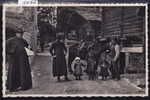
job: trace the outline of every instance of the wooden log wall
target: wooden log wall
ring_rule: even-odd
[[[109,36],[109,37],[113,35],[117,35],[121,36],[128,35],[130,36],[135,35],[142,35],[146,32],[143,31],[145,30],[143,26],[144,26],[144,20],[145,16],[139,16],[138,13],[139,9],[141,9],[141,7],[110,7],[108,8],[103,8],[102,17],[102,25],[103,35],[105,36]]]
[[[140,8],[137,7],[127,7],[129,8],[124,8],[124,14],[123,18],[124,16],[123,26],[124,28],[123,33],[126,35],[131,35],[129,34],[135,35],[139,35],[144,33],[143,26],[144,22],[143,17],[142,17],[137,14],[137,10]]]
[[[103,8],[103,12],[102,19],[103,17],[102,22],[103,34],[104,36],[119,35],[121,31],[120,25],[121,21],[121,10],[123,9],[116,7],[118,8],[112,7],[110,8]]]
[[[137,51],[140,53],[135,52],[136,48],[134,47],[139,47],[144,48],[145,42],[144,44],[145,26],[145,11],[144,7],[105,7],[103,8],[102,17],[102,28],[103,36],[106,37],[112,37],[113,35],[117,36],[121,36],[126,37],[127,40],[122,43],[123,48],[125,47],[134,48],[135,50],[131,50],[132,52],[127,51],[129,50],[124,50],[124,52],[120,54],[122,55],[126,54],[125,55],[121,60],[122,63],[121,64],[123,70],[129,70],[131,69],[138,72],[145,71],[144,58],[144,50],[140,51],[142,52]]]

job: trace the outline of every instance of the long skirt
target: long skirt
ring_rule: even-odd
[[[65,56],[58,56],[54,58],[53,59],[53,74],[54,78],[56,76],[60,76],[68,74],[67,73],[67,68]]]
[[[24,54],[19,54],[21,55],[15,55],[17,56],[10,57],[8,62],[9,64],[8,70],[7,85],[8,90],[13,90],[11,91],[18,89],[16,88],[20,87],[24,90],[32,88],[32,82],[31,71],[29,62],[28,57],[28,56]]]

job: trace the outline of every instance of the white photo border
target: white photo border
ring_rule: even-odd
[[[87,3],[69,3],[50,3],[48,4],[29,4],[25,5],[11,4],[3,4],[3,18],[2,16],[3,24],[3,44],[2,42],[3,48],[3,62],[2,79],[2,91],[4,99],[6,97],[144,97],[148,96],[148,84],[149,86],[148,79],[148,72],[149,74],[148,65],[148,4],[146,3],[95,3],[91,4]],[[145,8],[145,50],[145,58],[146,74],[146,85],[145,94],[66,94],[68,95],[64,94],[51,95],[41,94],[17,94],[19,95],[13,94],[6,94],[6,62],[6,49],[5,45],[6,41],[6,31],[5,27],[6,25],[5,21],[6,13],[5,15],[6,9],[6,7],[13,7],[11,6],[16,6],[21,7],[19,6],[26,7],[32,7],[43,6],[56,7],[54,6],[65,7],[70,6],[74,7],[81,6],[89,6],[93,7],[94,6],[111,7],[116,6],[114,7],[125,6],[144,6]]]

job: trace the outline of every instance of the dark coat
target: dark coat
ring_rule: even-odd
[[[88,52],[87,49],[88,48],[83,47],[85,48],[82,48],[79,52],[79,57],[83,60],[85,60]]]
[[[81,76],[83,71],[82,72],[82,68],[83,64],[81,63],[78,64],[77,62],[74,66],[74,75],[77,76]]]
[[[90,74],[95,74],[96,70],[96,63],[95,56],[95,52],[92,48],[88,53],[87,58],[87,73]]]
[[[52,45],[50,49],[50,54],[51,52],[52,56],[57,56],[53,58],[53,74],[54,78],[56,76],[60,76],[68,74],[67,73],[67,69],[65,56],[64,52],[67,52],[67,50],[64,43],[63,43],[59,41],[55,41]]]
[[[75,58],[76,57],[78,56],[78,51],[77,46],[73,45],[75,46],[71,46],[69,49],[69,56],[68,63],[69,71],[72,72],[71,65],[72,62]]]
[[[27,42],[24,39],[20,38],[14,37],[6,41],[6,53],[8,56],[8,66],[9,64],[8,71],[7,88],[10,90],[14,90],[18,88],[19,87],[20,87],[25,90],[26,89],[28,89],[32,87],[31,71],[29,62],[27,54],[24,48],[28,46]]]
[[[102,60],[101,69],[101,73],[100,73],[102,77],[107,77],[109,74],[108,70],[109,66],[109,64],[105,59],[103,62]]]
[[[87,61],[87,71],[88,75],[90,75],[95,74],[96,70],[96,63],[93,59],[89,58]]]

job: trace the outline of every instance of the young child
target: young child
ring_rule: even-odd
[[[107,78],[108,75],[109,77],[108,67],[108,63],[105,59],[103,62],[102,60],[101,68],[101,72],[102,80],[106,80]]]
[[[87,71],[89,78],[89,80],[93,80],[96,79],[96,63],[95,56],[93,48],[90,48],[88,53],[87,60]]]
[[[102,55],[101,64],[100,65],[101,69],[101,73],[100,71],[102,78],[102,80],[106,80],[107,78],[108,75],[109,77],[109,69],[110,65],[108,61],[107,60],[107,51],[105,51]]]
[[[82,70],[83,64],[81,62],[79,57],[76,57],[72,64],[72,68],[74,75],[76,78],[76,80],[81,80],[81,77],[83,73],[83,68]]]
[[[87,63],[88,61],[87,67],[87,71],[89,78],[89,80],[92,80],[96,79],[96,74],[95,65],[96,63],[93,59],[89,58],[88,57]]]

